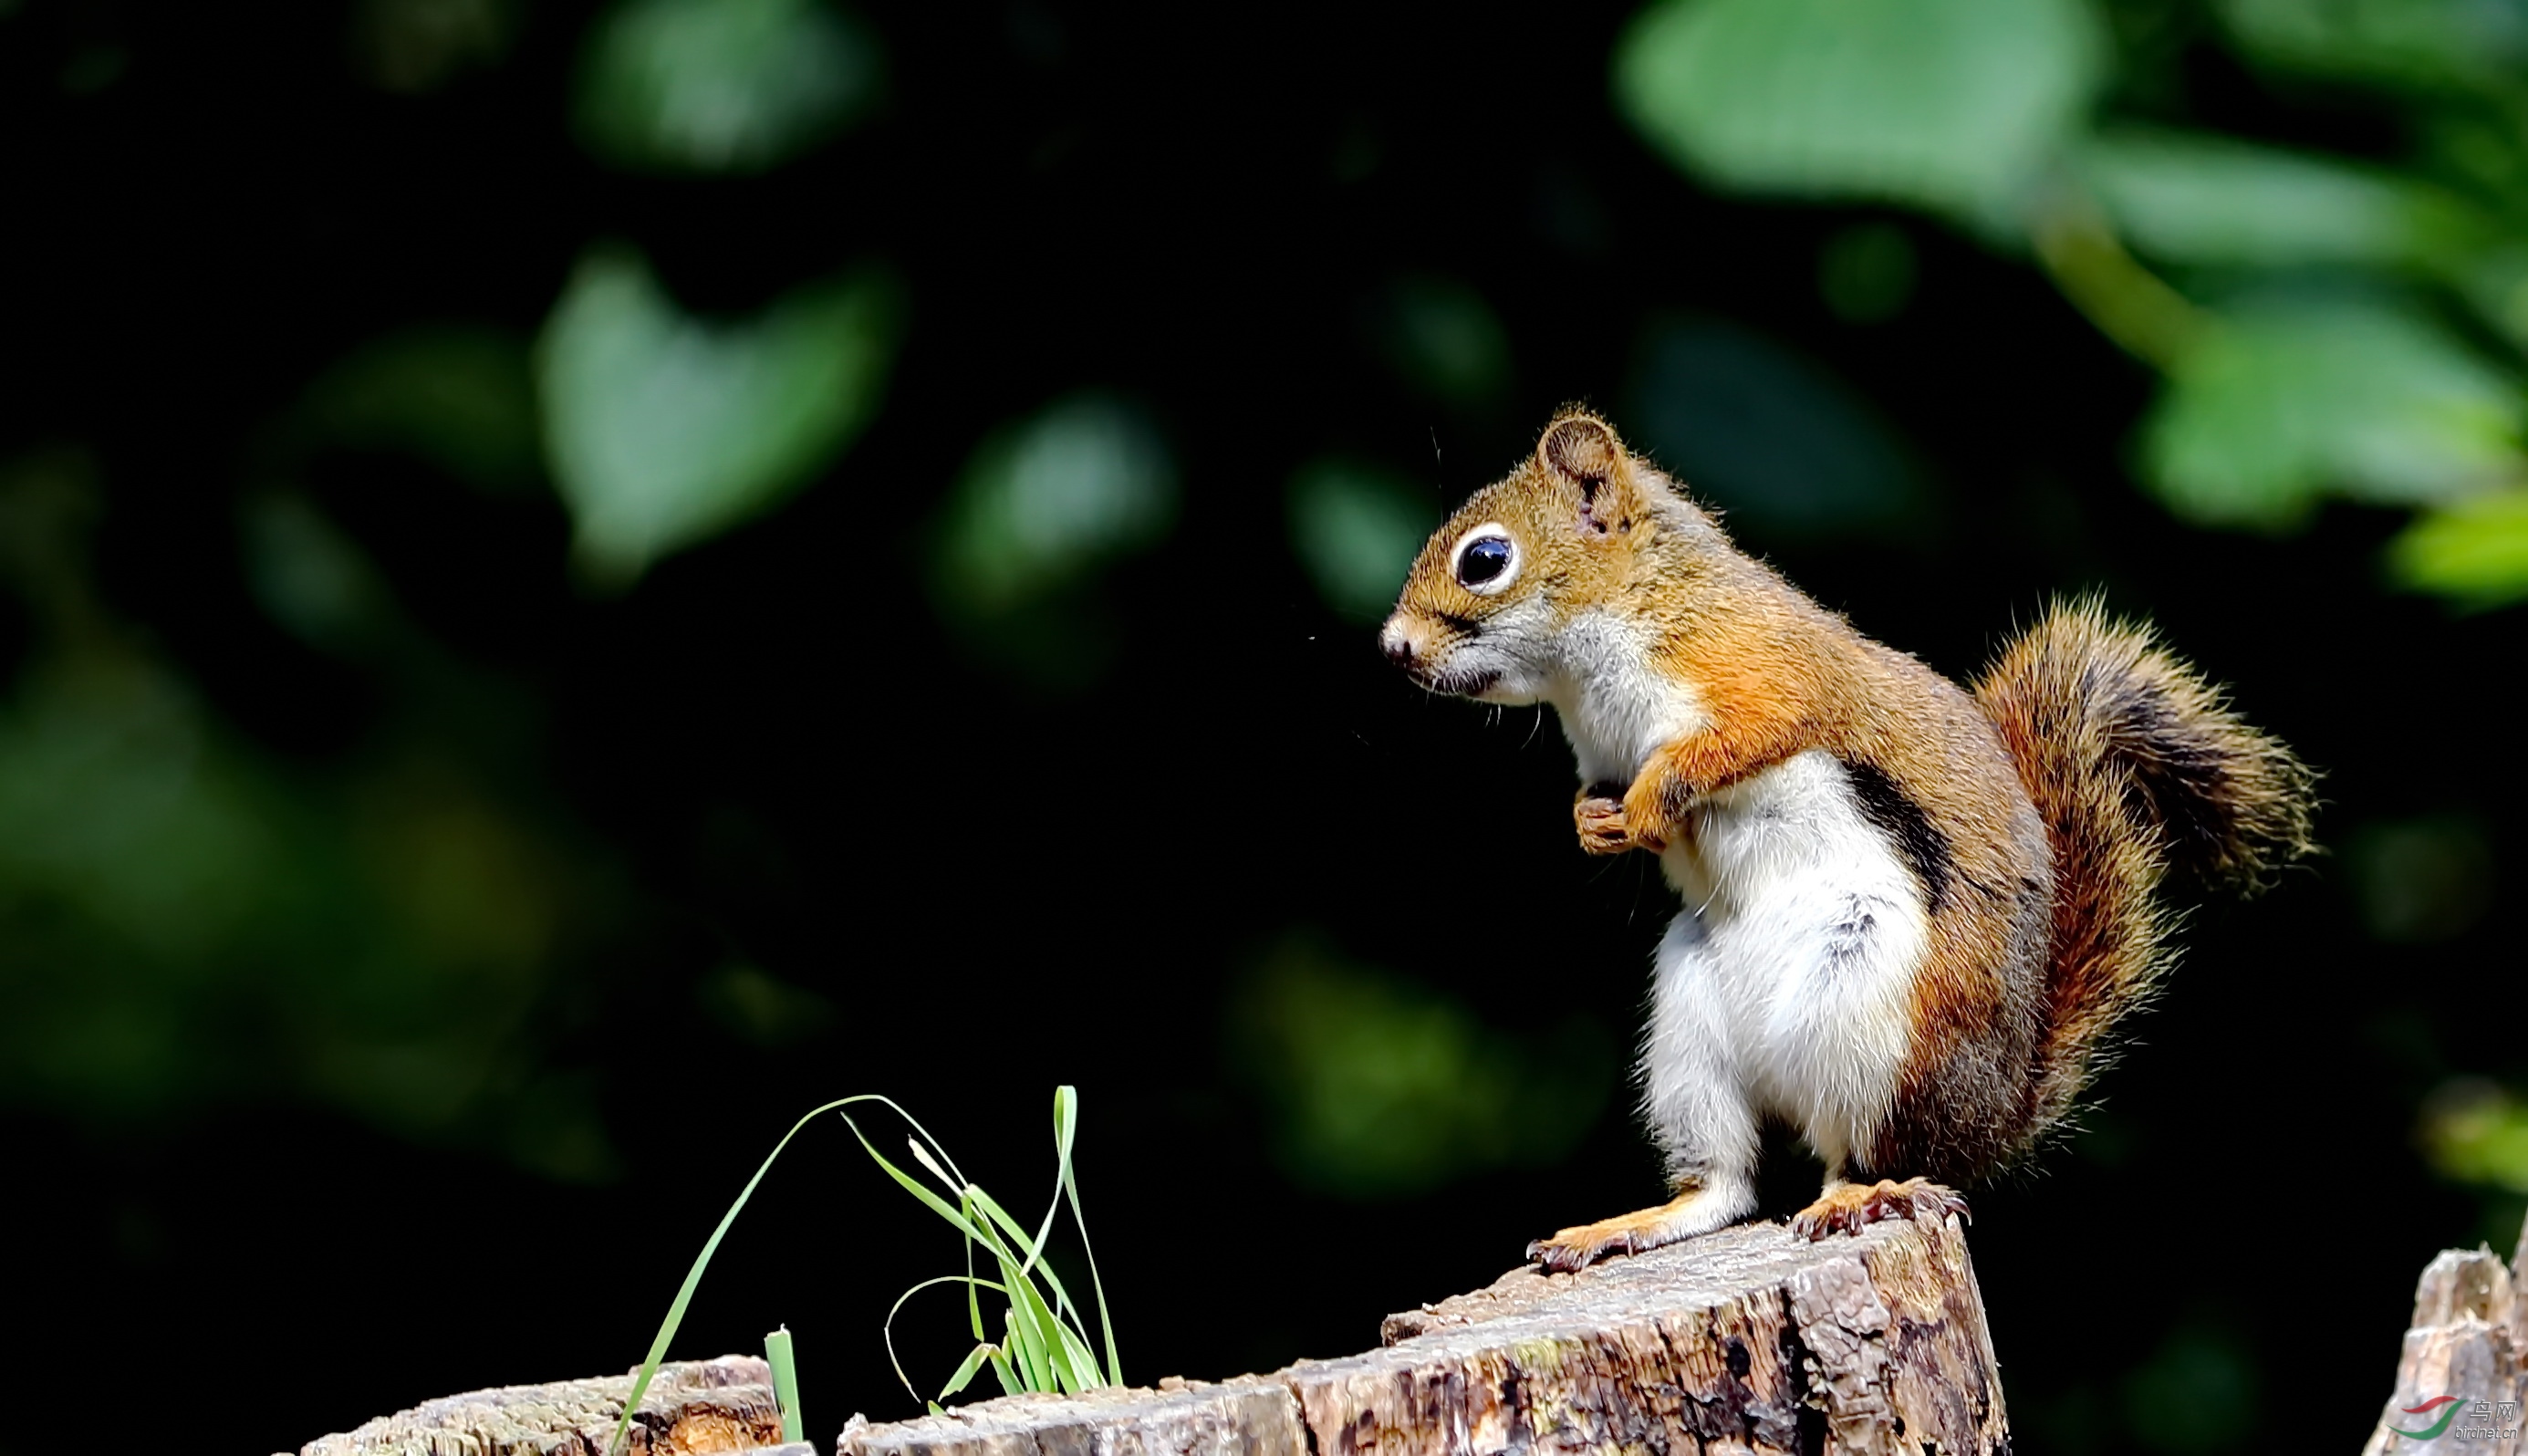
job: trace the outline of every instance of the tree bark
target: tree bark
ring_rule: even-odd
[[[2507,1267],[2487,1245],[2472,1251],[2449,1250],[2434,1258],[2419,1279],[2412,1325],[2404,1336],[2396,1386],[2363,1456],[2415,1449],[2418,1442],[2397,1435],[2428,1430],[2448,1409],[2424,1409],[2426,1404],[2452,1395],[2459,1403],[2453,1419],[2428,1446],[2434,1456],[2522,1456],[2522,1402],[2528,1402],[2528,1227],[2523,1227],[2521,1242]]]
[[[1468,1456],[1499,1452],[1647,1452],[1654,1456],[1990,1456],[2010,1450],[2006,1412],[1963,1230],[1955,1219],[1921,1225],[1899,1220],[1811,1244],[1776,1224],[1743,1225],[1664,1250],[1610,1261],[1572,1276],[1517,1270],[1488,1287],[1387,1320],[1380,1349],[1218,1383],[1164,1379],[1157,1388],[1003,1397],[906,1422],[872,1426],[856,1416],[835,1444],[836,1456]],[[595,1452],[626,1392],[619,1380],[572,1382],[572,1399],[540,1402],[569,1413],[562,1438],[523,1439],[520,1391],[453,1398],[307,1446],[302,1456],[497,1456]],[[693,1416],[654,1392],[641,1417],[655,1452],[733,1450],[777,1429],[768,1416],[715,1424],[714,1411],[758,1408],[728,1386],[700,1385]],[[503,1415],[502,1434],[466,1425],[487,1402]],[[761,1368],[761,1362],[726,1360],[696,1369]]]

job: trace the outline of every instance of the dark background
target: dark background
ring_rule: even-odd
[[[1965,677],[2052,594],[2096,589],[2166,635],[2325,772],[2327,857],[2259,902],[2195,910],[2185,963],[2082,1133],[2026,1177],[1975,1193],[1975,1255],[2027,1450],[2350,1448],[2387,1395],[2414,1276],[2435,1250],[2517,1225],[2517,1199],[2436,1171],[2414,1142],[2419,1108],[2453,1076],[2517,1074],[2515,958],[2481,911],[2514,881],[2516,612],[2462,614],[2382,585],[2377,551],[2404,514],[2343,504],[2279,537],[2190,529],[2132,485],[2129,435],[2154,385],[2019,258],[1909,214],[1715,196],[1650,152],[1607,102],[1607,57],[1629,8],[863,6],[885,94],[855,126],[768,171],[685,177],[608,166],[573,132],[570,101],[593,6],[484,7],[483,40],[395,63],[395,6],[55,3],[0,7],[10,584],[0,617],[0,1085],[8,1369],[88,1424],[269,1452],[450,1390],[616,1371],[636,1363],[698,1243],[790,1118],[830,1096],[891,1093],[1015,1209],[1041,1207],[1050,1088],[1081,1089],[1080,1182],[1130,1378],[1219,1377],[1368,1345],[1382,1314],[1488,1281],[1536,1234],[1660,1196],[1619,1078],[1668,898],[1646,862],[1583,859],[1568,832],[1569,757],[1551,722],[1423,698],[1377,659],[1368,623],[1324,605],[1287,526],[1286,484],[1329,453],[1374,465],[1445,507],[1514,461],[1560,401],[1640,414],[1661,325],[1744,331],[1833,380],[1897,449],[1906,510],[1886,529],[1746,529],[1747,542],[1862,629]],[[585,249],[632,242],[682,308],[733,320],[842,265],[878,259],[901,290],[902,342],[867,432],[791,500],[607,590],[570,570],[571,517],[534,464],[472,478],[399,438],[311,424],[324,379],[375,340],[450,326],[521,359]],[[956,1267],[956,1243],[827,1122],[804,1132],[729,1237],[675,1353],[748,1350],[776,1322],[798,1332],[811,1430],[909,1414],[877,1330],[902,1286]],[[1059,650],[942,609],[929,545],[976,442],[1079,388],[1129,401],[1173,460],[1180,500],[1165,538],[1064,588]],[[1404,1173],[1312,1152],[1287,1038],[1322,993],[1457,1048],[1409,1118],[1329,1138],[1396,1138]],[[2153,53],[2164,116],[2385,157],[2398,134],[2375,112],[2266,86],[2192,21]],[[276,500],[346,543],[376,588],[354,631],[294,633],[257,591],[257,534]],[[1460,389],[1414,376],[1394,320],[1431,287],[1479,296],[1510,363]],[[281,846],[79,840],[162,767]],[[1892,305],[1838,312],[1820,291],[1820,256],[1861,226],[1913,260]],[[2376,911],[2368,842],[2439,846],[2422,931]],[[915,1382],[933,1388],[967,1344],[945,1293],[898,1324]],[[1487,1142],[1503,1085],[1532,1089],[1554,1122]],[[114,877],[183,854],[207,865],[158,899]],[[1779,1150],[1770,1212],[1797,1205],[1812,1171]],[[20,1421],[0,1451],[52,1439]]]

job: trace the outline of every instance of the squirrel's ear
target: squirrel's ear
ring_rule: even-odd
[[[1577,411],[1557,417],[1548,428],[1538,444],[1537,463],[1555,481],[1576,494],[1585,525],[1602,536],[1618,523],[1628,530],[1631,516],[1639,512],[1629,456],[1610,424],[1593,414]]]

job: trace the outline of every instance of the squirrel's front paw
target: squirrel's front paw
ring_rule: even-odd
[[[1588,855],[1603,856],[1621,854],[1636,846],[1628,828],[1624,807],[1619,800],[1608,797],[1583,797],[1574,804],[1574,815],[1580,846]]]
[[[1659,853],[1666,848],[1669,828],[1682,824],[1683,807],[1693,797],[1673,776],[1661,771],[1656,762],[1622,792],[1623,814],[1633,847]]]

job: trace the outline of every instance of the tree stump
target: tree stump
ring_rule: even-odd
[[[2517,1250],[2507,1267],[2487,1245],[2472,1251],[2446,1250],[2428,1265],[2419,1281],[2411,1326],[2404,1336],[2395,1390],[2363,1454],[2374,1456],[2418,1445],[2412,1436],[2449,1416],[2428,1448],[2436,1456],[2521,1456],[2522,1401],[2528,1401],[2528,1226],[2524,1226]]]
[[[621,1416],[634,1377],[629,1375],[492,1389],[446,1397],[306,1444],[300,1456],[601,1456]],[[678,1456],[774,1447],[781,1439],[781,1422],[766,1363],[758,1356],[723,1356],[716,1360],[661,1366],[629,1429],[625,1448],[638,1456]],[[796,1456],[812,1456],[813,1447],[801,1442]]]
[[[1156,1388],[1000,1397],[916,1420],[873,1426],[856,1416],[835,1443],[836,1456],[1466,1456],[1498,1452],[1647,1452],[1659,1456],[1786,1456],[1829,1452],[1868,1456],[1988,1456],[2009,1450],[2005,1405],[1963,1231],[1955,1218],[1923,1224],[1898,1220],[1812,1244],[1771,1223],[1745,1225],[1563,1276],[1517,1270],[1485,1288],[1386,1320],[1380,1349],[1215,1383],[1168,1378]],[[307,1446],[302,1456],[594,1453],[577,1432],[610,1430],[627,1382],[573,1381],[566,1436],[536,1443],[513,1417],[534,1402],[500,1391],[501,1434],[448,1424],[486,1405],[489,1396],[455,1397]],[[641,1420],[656,1452],[741,1449],[696,1442],[777,1427],[680,1416],[679,1398],[733,1406],[730,1386],[687,1385],[686,1394],[647,1399]],[[762,1365],[728,1360],[684,1371]],[[593,1390],[611,1388],[611,1409]]]

